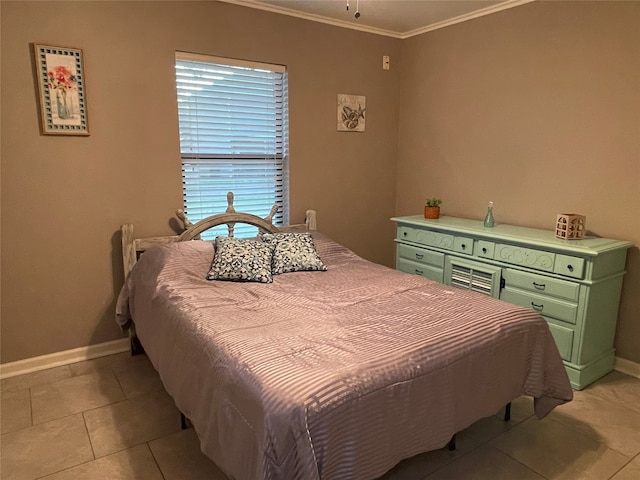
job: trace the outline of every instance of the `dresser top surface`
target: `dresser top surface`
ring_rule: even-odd
[[[586,236],[582,239],[576,240],[566,240],[557,238],[554,231],[503,224],[497,224],[493,227],[484,227],[483,221],[446,216],[434,220],[426,219],[421,215],[394,217],[390,219],[397,223],[452,233],[467,234],[482,239],[494,241],[509,241],[524,242],[549,248],[593,255],[604,252],[633,246],[632,242],[604,238],[595,236]]]

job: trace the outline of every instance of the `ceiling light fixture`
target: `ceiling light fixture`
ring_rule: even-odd
[[[354,16],[357,20],[361,15],[359,11],[359,0],[356,0],[356,11],[354,15]],[[346,0],[346,10],[349,11],[349,0]]]

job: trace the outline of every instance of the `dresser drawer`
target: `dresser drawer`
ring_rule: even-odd
[[[554,273],[577,278],[583,278],[584,266],[585,262],[583,258],[575,257],[564,255],[556,254],[554,269]]]
[[[454,251],[471,255],[473,254],[474,242],[473,238],[457,236],[454,239],[454,245],[453,249]]]
[[[436,266],[442,268],[444,265],[444,259],[445,255],[443,253],[422,249],[421,248],[402,244],[398,244],[398,254],[399,258],[410,260],[418,263]]]
[[[398,228],[398,239],[409,241],[425,245],[443,249],[452,250],[454,245],[454,236],[452,235],[434,231],[424,230],[416,228],[402,226]]]
[[[494,259],[513,264],[519,265],[530,268],[552,272],[554,267],[555,254],[540,250],[532,249],[514,245],[504,244],[496,244],[495,250]]]
[[[493,258],[494,256],[495,245],[494,242],[487,241],[483,240],[476,240],[474,247],[474,252],[475,256],[486,258]]]
[[[577,305],[572,303],[546,296],[505,287],[500,294],[500,299],[510,303],[526,307],[532,308],[542,315],[547,316],[573,324],[576,324],[577,314]]]
[[[574,301],[578,301],[579,291],[579,284],[535,274],[519,271],[512,269],[505,269],[503,272],[503,277],[507,286],[511,287],[515,287],[542,294],[549,295]]]
[[[574,333],[572,329],[559,325],[557,325],[548,321],[549,330],[553,337],[560,354],[563,359],[567,361],[571,361]]]
[[[434,266],[423,264],[402,258],[399,258],[396,266],[397,270],[407,273],[419,275],[439,283],[443,283],[443,269]]]

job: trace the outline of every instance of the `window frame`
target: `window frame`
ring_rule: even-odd
[[[289,161],[288,82],[286,66],[229,58],[175,51],[175,70],[178,123],[183,190],[183,207],[190,221],[194,223],[211,215],[224,212],[227,206],[226,193],[232,190],[235,198],[234,205],[235,210],[266,217],[275,202],[280,207],[273,219],[274,225],[285,225],[289,223]],[[205,113],[201,118],[198,113],[182,115],[181,107],[186,110],[190,100],[183,98],[199,94],[186,92],[180,76],[180,62],[197,62],[206,64],[221,71],[237,67],[235,72],[241,74],[243,69],[250,69],[252,73],[269,72],[280,76],[274,77],[272,85],[265,79],[264,86],[274,86],[273,95],[254,95],[263,98],[244,106],[242,125],[256,130],[243,137],[235,137],[233,131],[233,120],[226,117],[219,121],[220,127],[207,127],[215,139],[221,132],[243,145],[241,138],[248,138],[250,143],[255,140],[250,134],[266,139],[263,146],[250,144],[247,151],[227,151],[207,152],[208,147],[199,148],[200,138],[209,138],[204,127],[201,134],[197,126],[199,122],[205,125],[204,118],[211,119]],[[200,91],[207,87],[212,93],[210,98],[207,94],[197,96],[189,105],[197,111],[199,101],[208,101],[225,89],[221,86],[216,90],[211,88],[217,80],[213,80],[204,87],[198,87],[197,82],[201,78],[193,78],[191,90]],[[237,225],[235,236],[252,236],[257,233],[253,227]],[[247,94],[228,91],[230,102],[252,97],[252,93]],[[225,173],[220,172],[226,172],[228,181],[225,187],[214,186]],[[233,186],[233,182],[247,185],[246,191]],[[208,237],[227,233],[221,229],[215,230]],[[267,112],[267,120],[263,122],[261,114]],[[269,190],[268,183],[273,178],[273,189]],[[222,83],[227,83],[232,74],[228,74]],[[228,116],[236,104],[230,103]],[[228,131],[223,128],[225,120],[230,127]],[[210,182],[211,186],[203,186],[206,181]],[[250,179],[255,179],[255,183],[246,182]],[[205,194],[211,192],[211,198]],[[199,192],[193,193],[195,187]],[[182,128],[186,124],[191,126]]]

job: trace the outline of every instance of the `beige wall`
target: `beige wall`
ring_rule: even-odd
[[[118,225],[133,221],[140,236],[170,233],[169,219],[182,202],[173,63],[174,50],[178,50],[286,64],[290,72],[291,202],[293,220],[300,220],[306,208],[318,209],[320,228],[368,259],[389,265],[393,264],[393,214],[418,214],[426,196],[442,196],[443,213],[481,219],[488,199],[496,202],[496,220],[550,229],[559,211],[574,211],[587,215],[587,227],[596,234],[640,242],[640,50],[638,2],[537,2],[402,41],[215,2],[10,2],[0,2],[1,28],[2,280],[1,357],[2,363],[121,338],[113,320],[115,298],[122,282]],[[85,138],[40,136],[30,45],[38,41],[84,49],[91,136]],[[640,363],[640,256],[636,248],[630,254],[616,345],[620,356]],[[367,131],[362,134],[335,132],[335,105],[338,92],[367,95]],[[392,71],[381,71],[381,55],[392,55]]]
[[[408,39],[403,41],[396,214],[420,213],[425,197],[436,196],[443,198],[442,213],[482,220],[488,200],[495,201],[495,221],[549,229],[553,229],[556,213],[578,212],[587,216],[587,229],[600,236],[629,240],[640,246],[640,2],[536,2]],[[616,340],[617,356],[640,363],[640,257],[637,246],[629,252]]]
[[[141,236],[170,234],[169,219],[182,204],[173,53],[179,50],[288,65],[290,97],[290,172],[292,221],[302,221],[305,209],[317,208],[320,228],[367,258],[391,265],[395,191],[399,69],[381,71],[381,56],[399,57],[400,40],[343,29],[218,2],[4,2],[0,3],[1,24],[2,186],[2,280],[1,359],[3,363],[121,338],[114,320],[114,303],[122,281],[118,226],[131,221]],[[40,136],[30,44],[36,42],[83,48],[91,135],[85,138]],[[342,93],[366,95],[368,116],[365,134],[336,132],[336,95]]]

